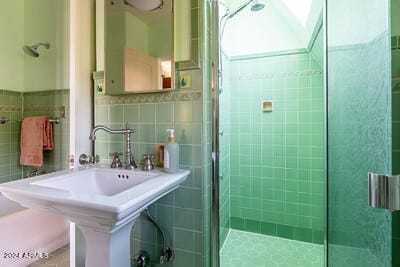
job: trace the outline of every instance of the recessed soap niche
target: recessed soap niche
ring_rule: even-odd
[[[272,112],[273,110],[273,102],[270,100],[263,100],[262,103],[262,111],[265,112]]]

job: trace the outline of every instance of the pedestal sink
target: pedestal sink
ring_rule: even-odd
[[[146,172],[142,171],[130,171],[93,166],[82,169],[63,171],[27,179],[1,184],[0,189],[4,196],[19,203],[24,207],[57,213],[63,215],[76,224],[82,230],[86,243],[86,267],[130,267],[130,233],[133,225],[140,214],[145,208],[160,198],[174,190],[185,181],[190,172],[186,170],[181,170],[174,174],[168,174],[157,171]]]

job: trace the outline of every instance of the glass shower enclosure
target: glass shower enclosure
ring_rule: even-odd
[[[214,117],[213,122],[214,154],[212,248],[212,266],[239,266],[245,259],[255,266],[370,266],[391,266],[391,213],[385,210],[368,207],[368,172],[387,174],[392,172],[392,155],[390,3],[386,1],[300,1],[304,5],[309,4],[309,14],[301,32],[301,15],[295,15],[289,0],[256,1],[225,1],[214,2],[213,10],[218,21],[214,21],[217,32],[214,36],[219,44],[214,50],[219,65],[213,98]],[[294,40],[288,44],[293,36],[293,28],[302,41]],[[253,7],[260,4],[265,5],[261,10]]]

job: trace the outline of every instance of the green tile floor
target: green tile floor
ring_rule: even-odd
[[[241,231],[231,229],[222,248],[220,253],[221,267],[303,267],[320,267],[324,266],[324,246],[320,245],[293,240],[252,233]]]

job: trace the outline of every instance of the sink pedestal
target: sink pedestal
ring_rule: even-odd
[[[91,226],[76,224],[83,234],[85,239],[86,258],[85,259],[85,267],[109,267],[113,266],[124,267],[131,267],[130,239],[132,227],[140,214],[121,225],[111,227]]]

